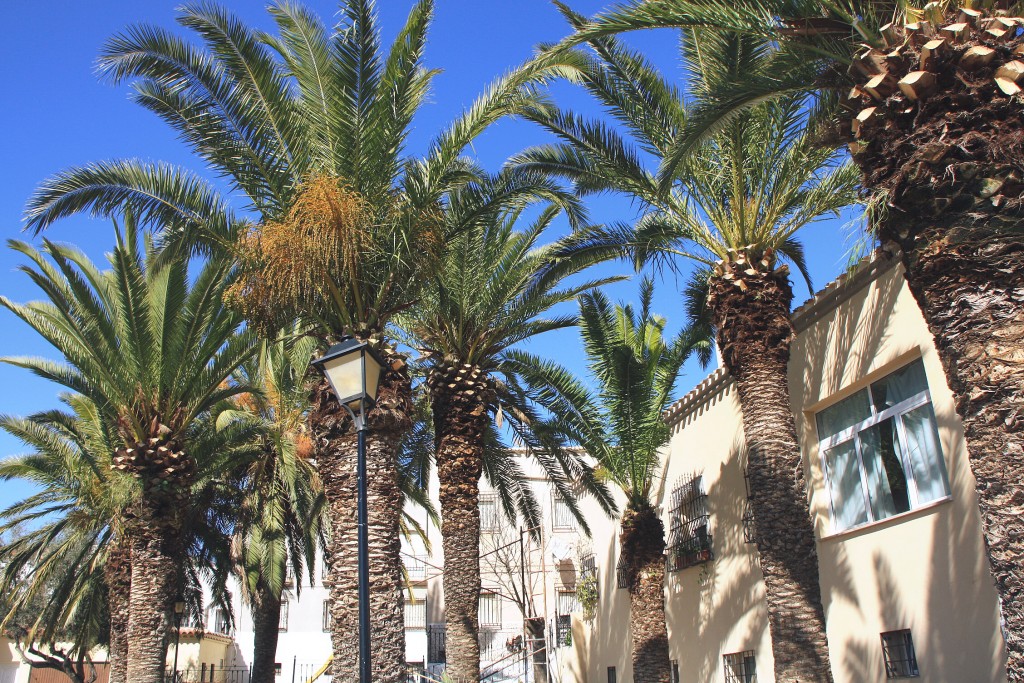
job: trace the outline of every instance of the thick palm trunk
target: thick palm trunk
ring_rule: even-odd
[[[444,554],[443,582],[446,632],[446,674],[455,683],[477,682],[480,675],[480,660],[478,610],[481,585],[480,568],[480,536],[479,483],[481,477],[485,434],[489,423],[488,400],[492,393],[478,368],[455,365],[435,370],[429,379],[435,431],[436,459],[440,491],[442,545]]]
[[[113,540],[104,565],[104,571],[108,594],[109,629],[109,683],[126,683],[128,658],[128,619],[130,600],[131,578],[131,551],[126,539],[119,535]]]
[[[632,505],[622,514],[620,544],[627,572],[630,597],[630,626],[632,634],[632,664],[634,681],[648,683],[671,683],[671,669],[665,611],[664,582],[666,546],[663,523],[650,505],[637,510]]]
[[[809,512],[802,459],[798,445],[788,385],[788,362],[794,333],[790,316],[792,291],[784,270],[772,270],[773,260],[769,255],[760,263],[750,263],[742,257],[735,262],[722,264],[711,281],[709,300],[723,361],[736,383],[742,412],[756,539],[766,591],[769,626],[773,645],[776,681],[807,683],[832,680],[819,580],[815,535]]]
[[[401,497],[397,477],[397,455],[402,436],[411,426],[411,382],[398,355],[386,357],[403,369],[386,371],[382,378],[376,406],[369,413],[366,441],[367,477],[371,655],[372,680],[376,683],[399,683],[404,680],[405,662],[404,606],[400,548]],[[356,484],[357,443],[348,414],[337,402],[326,381],[321,381],[314,394],[314,405],[310,420],[317,447],[317,466],[322,478],[329,507],[331,534],[329,581],[332,619],[333,673],[337,680],[358,681],[358,554],[356,516],[357,489]]]
[[[171,609],[175,600],[181,563],[180,514],[169,505],[144,501],[135,509],[141,513],[132,524],[131,537],[131,589],[128,613],[128,660],[126,672],[127,683],[163,683],[165,671]]]
[[[961,216],[964,226],[944,226],[942,242],[921,230],[915,242],[929,244],[925,249],[904,241],[902,255],[907,281],[931,331],[965,431],[967,449],[975,478],[990,564],[1000,601],[1008,656],[1007,671],[1011,681],[1024,681],[1024,577],[1019,570],[1024,562],[1024,360],[1024,236],[977,229],[969,216]]]
[[[254,629],[254,643],[252,665],[251,683],[275,683],[276,677],[275,664],[279,633],[279,623],[282,603],[280,593],[275,594],[267,585],[261,582],[257,589],[252,610]]]

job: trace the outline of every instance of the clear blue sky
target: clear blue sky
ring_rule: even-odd
[[[202,166],[160,121],[128,100],[128,90],[100,82],[92,71],[98,50],[108,37],[134,22],[149,22],[173,28],[176,3],[162,0],[82,2],[73,0],[10,3],[4,14],[5,39],[0,45],[0,80],[6,93],[0,117],[5,135],[2,151],[3,181],[0,185],[0,229],[5,238],[34,239],[21,231],[24,203],[40,180],[67,166],[116,157],[133,157],[177,163],[201,171]],[[434,82],[433,97],[416,121],[409,152],[418,152],[498,74],[528,59],[536,43],[559,40],[567,31],[564,21],[547,0],[439,0],[427,52],[427,65],[444,71]],[[16,368],[0,365],[0,413],[23,415],[55,406],[58,388]],[[803,233],[817,288],[838,275],[845,264],[847,218],[819,223]],[[545,140],[545,135],[527,124],[507,121],[483,136],[473,148],[480,161],[492,169],[521,148]],[[113,237],[108,221],[81,217],[69,220],[48,230],[48,238],[76,243],[95,259],[101,259]],[[57,355],[10,313],[0,310],[0,355]],[[628,40],[645,51],[669,75],[681,77],[673,34],[666,31],[633,35]],[[39,293],[16,268],[22,261],[6,247],[0,247],[0,293],[20,302],[39,298]],[[531,349],[553,357],[581,372],[581,350],[574,331],[535,341]],[[630,220],[636,213],[628,201],[607,196],[590,202],[593,221]],[[677,283],[671,276],[660,285],[656,308],[675,327],[682,318]],[[378,0],[385,41],[399,29],[412,0]],[[272,29],[263,1],[236,0],[223,3],[252,25]],[[553,91],[559,103],[583,111],[593,111],[582,95],[563,85]],[[0,508],[22,497],[27,490],[22,484],[0,483]],[[577,0],[571,3],[578,11],[592,16],[608,3],[604,0]],[[338,5],[329,0],[306,2],[329,21]],[[20,443],[0,433],[0,456],[22,452]],[[680,383],[681,392],[698,383],[705,373],[694,365]],[[636,284],[626,283],[611,290],[614,298],[634,299]],[[796,282],[797,302],[807,297],[802,284]],[[609,266],[604,272],[626,272],[625,266]]]

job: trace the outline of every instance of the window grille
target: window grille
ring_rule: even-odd
[[[479,599],[478,620],[480,625],[499,625],[501,622],[501,601],[498,595],[494,593],[481,593]]]
[[[427,578],[426,559],[423,555],[416,555],[414,556],[403,556],[402,560],[405,567],[409,581],[422,581]]]
[[[920,675],[910,629],[881,633],[881,638],[887,679],[918,677]]]
[[[831,506],[833,531],[840,531],[890,517],[948,497],[950,490],[923,362],[918,359],[816,414],[819,445]]]
[[[568,503],[561,495],[555,493],[553,498],[552,507],[552,525],[554,530],[577,530],[577,522],[575,517],[572,512]]]
[[[726,677],[726,683],[756,683],[756,662],[753,650],[743,651],[743,652],[728,654],[724,655],[723,659]]]
[[[492,494],[483,494],[479,496],[479,503],[481,530],[483,532],[492,532],[499,529],[499,511],[497,497]]]
[[[558,647],[568,646],[572,644],[571,635],[571,616],[568,614],[560,614],[555,616],[555,637],[556,641],[555,646]]]
[[[754,544],[757,540],[753,508],[751,502],[751,491],[750,476],[747,467],[744,467],[743,472],[745,486],[746,498],[744,504],[743,514],[741,520],[744,537],[744,542],[748,544]]]
[[[616,668],[613,666],[607,668],[607,683],[617,683],[617,679]]]
[[[410,600],[405,602],[404,607],[404,624],[406,629],[417,628],[424,628],[426,624],[426,600],[423,598],[414,602]]]
[[[288,618],[289,604],[287,600],[282,600],[279,618],[278,631],[287,631],[288,627]]]
[[[678,660],[671,660],[671,683],[680,683],[680,676],[679,671]]]
[[[446,663],[446,634],[444,625],[440,624],[432,624],[427,627],[428,653],[428,663]]]
[[[618,588],[630,588],[630,583],[628,569],[625,562],[624,556],[620,555],[616,565],[616,583]]]
[[[669,571],[677,571],[703,563],[713,559],[706,494],[703,487],[702,476],[697,473],[679,480],[671,493],[670,532],[670,549],[667,560]]]
[[[563,591],[559,591],[557,597],[556,613],[560,615],[568,615],[573,613],[582,611],[579,601],[575,592]]]
[[[332,616],[330,608],[330,601],[326,599],[323,603],[322,630],[325,632],[330,632],[332,627]]]
[[[582,557],[580,561],[580,572],[581,578],[592,577],[597,578],[597,570],[596,559],[593,552]]]

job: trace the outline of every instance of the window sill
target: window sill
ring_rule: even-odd
[[[951,494],[941,498],[937,499],[915,509],[882,519],[865,523],[824,535],[819,540],[827,541],[849,537],[865,531],[876,531],[885,526],[897,524],[926,514],[937,508],[953,501]]]

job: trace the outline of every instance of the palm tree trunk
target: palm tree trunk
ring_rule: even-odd
[[[480,659],[478,609],[481,586],[480,567],[480,536],[479,483],[482,471],[484,440],[490,418],[487,399],[491,395],[477,368],[455,366],[435,370],[428,381],[431,391],[442,524],[441,530],[444,559],[443,582],[446,631],[446,673],[454,683],[477,682],[480,676]]]
[[[162,683],[164,679],[171,611],[179,585],[179,571],[182,560],[180,537],[181,503],[174,498],[159,495],[141,501],[135,508],[129,536],[131,540],[131,587],[127,634],[128,644],[127,683]]]
[[[108,608],[110,625],[109,638],[109,683],[126,683],[128,658],[128,619],[130,600],[131,578],[131,551],[127,541],[123,536],[118,535],[112,542],[104,567],[104,571],[108,595]]]
[[[826,682],[832,680],[819,578],[815,536],[808,505],[801,452],[798,445],[788,385],[788,365],[794,332],[790,315],[792,290],[784,269],[772,270],[772,258],[766,257],[768,265],[724,263],[710,282],[709,301],[723,362],[736,383],[742,412],[751,488],[751,507],[755,518],[756,540],[766,591],[769,626],[773,645],[776,681],[782,682]]]
[[[666,546],[663,523],[653,508],[648,505],[638,509],[632,502],[623,513],[621,522],[620,545],[626,568],[630,595],[630,626],[632,634],[632,664],[634,681],[650,683],[671,683],[671,668],[666,621],[664,589],[665,557]]]
[[[402,436],[411,426],[411,381],[400,356],[392,353],[384,359],[399,366],[398,370],[389,368],[382,377],[376,405],[369,413],[366,441],[368,512],[368,539],[370,574],[371,665],[374,683],[401,683],[405,673],[404,605],[400,545],[401,496],[397,477],[397,455]],[[338,403],[326,382],[322,380],[315,390],[310,422],[317,446],[317,466],[324,483],[332,532],[329,575],[332,622],[333,674],[339,680],[358,681],[358,555],[356,525],[356,440],[348,414]]]
[[[282,602],[280,593],[276,594],[261,580],[256,593],[252,610],[254,629],[254,642],[252,666],[251,683],[275,683],[276,677],[275,664],[279,633],[279,626]]]
[[[1024,236],[982,231],[965,216],[959,216],[965,225],[945,225],[934,233],[910,231],[916,239],[898,240],[889,230],[880,233],[889,245],[900,245],[905,277],[931,331],[964,428],[968,453],[976,483],[989,562],[1000,600],[1008,655],[1007,670],[1010,681],[1024,681],[1024,577],[1019,570],[1024,561],[1024,535],[1020,521],[1024,516],[1024,308]]]

